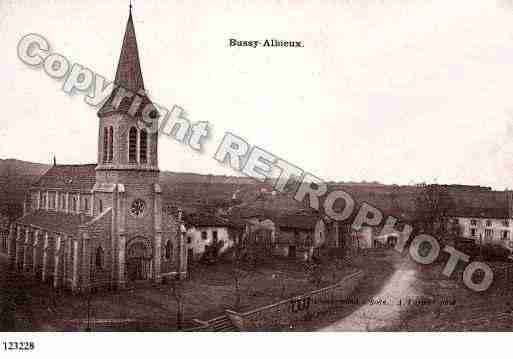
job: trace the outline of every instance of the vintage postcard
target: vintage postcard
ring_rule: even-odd
[[[175,332],[186,338],[192,332],[456,332],[513,330],[513,120],[513,2],[507,0],[470,2],[413,0],[309,1],[139,1],[1,0],[0,5],[1,93],[3,113],[0,120],[0,331],[4,332],[0,352],[35,351],[41,344],[27,336],[8,336],[21,332]]]

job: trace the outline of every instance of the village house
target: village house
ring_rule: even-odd
[[[195,212],[184,215],[184,222],[186,227],[185,240],[185,245],[187,250],[188,264],[201,259],[206,253],[215,257],[221,255],[240,241],[246,228],[243,223],[230,220],[208,212]]]
[[[277,229],[275,237],[276,239],[275,254],[293,258],[298,257],[308,261],[315,255],[319,255],[318,251],[326,242],[326,238],[328,234],[325,221],[320,217],[312,215],[296,214],[284,214],[275,217],[274,222]]]
[[[512,235],[513,227],[513,191],[500,191],[484,190],[471,193],[460,193],[454,196],[456,204],[449,215],[447,227],[456,228],[460,237],[473,240],[477,244],[498,244],[513,252],[513,239]]]
[[[324,255],[326,251],[332,250],[337,251],[340,256],[348,255],[351,247],[350,239],[344,226],[331,220],[317,212],[307,209],[293,199],[284,195],[271,194],[263,195],[253,202],[241,204],[230,209],[230,216],[247,222],[246,230],[249,241],[264,242],[270,254],[281,257],[298,258],[308,261],[315,257]]]
[[[437,233],[432,234],[441,236],[440,240],[463,238],[469,239],[480,245],[487,244],[498,244],[513,251],[512,235],[513,225],[513,195],[511,191],[494,191],[489,187],[458,185],[430,185],[439,187],[447,197],[447,208],[443,208],[443,223],[435,223],[433,228]],[[422,223],[417,223],[418,213],[415,202],[423,190],[423,185],[416,188],[412,188],[409,192],[405,191],[399,195],[379,193],[362,193],[361,191],[354,196],[357,200],[369,203],[381,210],[385,216],[390,215],[398,219],[398,223],[408,223],[421,232],[432,229],[425,229]],[[363,226],[360,230],[349,229],[353,244],[359,249],[393,247],[402,234],[399,230],[394,229],[387,233],[382,232],[383,226]],[[443,227],[442,231],[437,230]]]

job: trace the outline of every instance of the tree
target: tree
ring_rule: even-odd
[[[322,268],[321,264],[317,259],[316,261],[315,259],[310,262],[305,263],[305,267],[310,283],[312,283],[315,287],[319,287],[321,286],[323,277],[322,272]]]
[[[205,246],[205,250],[202,256],[202,261],[206,262],[207,263],[212,263],[217,262],[219,253],[222,248],[224,244],[224,242],[222,241],[216,240],[211,243],[213,244],[207,245]]]
[[[421,190],[415,199],[415,204],[417,217],[416,220],[420,230],[436,236],[445,238],[448,233],[449,219],[452,211],[455,206],[453,199],[448,191],[447,187],[434,184],[429,185],[420,185]]]
[[[183,314],[183,282],[179,279],[172,281],[173,295],[173,296],[176,302],[177,307],[176,316],[176,325],[178,330],[182,330]]]
[[[234,303],[234,309],[239,311],[241,304],[241,280],[245,273],[244,268],[245,261],[248,259],[247,254],[246,246],[247,242],[247,233],[240,233],[239,240],[236,241],[231,249],[233,265],[231,273],[233,281],[235,298]]]
[[[236,245],[234,249],[234,266],[232,272],[234,284],[235,295],[235,299],[234,306],[235,310],[240,310],[241,299],[240,286],[240,282],[243,272],[241,267],[242,263],[242,249],[239,241]]]
[[[272,240],[272,231],[267,228],[258,228],[250,230],[248,234],[247,239],[245,242],[244,255],[244,259],[249,262],[255,267],[263,263],[269,259],[272,255],[272,250],[274,244]]]

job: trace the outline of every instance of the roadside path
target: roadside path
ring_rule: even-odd
[[[400,324],[402,311],[409,310],[409,306],[405,305],[408,299],[414,300],[419,298],[421,294],[417,290],[414,285],[416,281],[417,268],[409,262],[409,258],[401,258],[396,256],[395,271],[383,286],[379,292],[375,294],[356,310],[344,318],[340,319],[321,329],[323,331],[355,331],[378,330],[388,327],[392,324]]]

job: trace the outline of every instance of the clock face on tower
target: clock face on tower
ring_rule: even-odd
[[[144,214],[145,206],[146,206],[144,201],[140,199],[135,199],[137,200],[134,200],[129,210],[131,215],[135,216],[136,217],[142,217]]]

